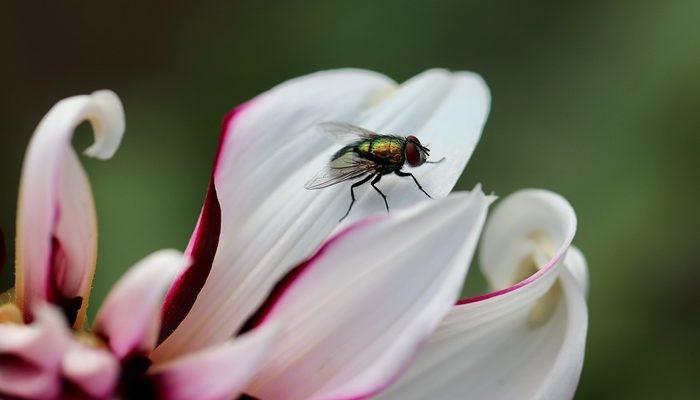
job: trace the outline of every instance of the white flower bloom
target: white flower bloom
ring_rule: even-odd
[[[110,91],[64,100],[40,123],[25,160],[18,223],[18,301],[23,317],[10,322],[12,303],[0,308],[0,330],[0,353],[16,361],[4,367],[14,379],[0,378],[0,393],[29,398],[67,394],[98,397],[113,395],[185,399],[233,398],[241,393],[263,399],[363,399],[368,397],[431,399],[556,399],[573,397],[582,362],[587,324],[585,297],[588,273],[582,254],[570,246],[577,222],[569,204],[556,194],[530,189],[505,198],[487,224],[481,250],[481,266],[495,292],[467,300],[458,298],[493,198],[480,190],[450,194],[477,144],[489,110],[489,91],[479,75],[431,69],[400,85],[382,75],[370,71],[347,69],[322,72],[288,81],[236,108],[225,119],[210,186],[185,258],[170,251],[158,253],[132,269],[116,286],[101,308],[88,340],[74,340],[55,309],[43,303],[56,303],[77,329],[82,326],[95,257],[95,219],[89,185],[69,142],[74,127],[87,117],[95,126],[97,142],[87,154],[108,158],[118,145],[124,127],[120,103]],[[387,215],[382,198],[372,191],[356,190],[358,200],[347,219],[338,224],[350,201],[349,185],[336,185],[320,191],[305,191],[304,185],[339,148],[315,129],[326,120],[346,122],[383,133],[417,136],[441,162],[410,170],[436,200],[427,200],[411,179],[387,175],[380,184],[393,209]],[[40,365],[34,357],[50,340],[58,343]],[[19,373],[26,364],[41,366],[37,375]],[[38,382],[52,390],[41,392],[31,382]]]

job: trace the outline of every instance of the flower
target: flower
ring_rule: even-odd
[[[137,387],[169,388],[155,393],[167,398],[229,398],[240,392],[262,399],[460,398],[572,398],[580,373],[587,320],[585,301],[586,265],[579,251],[570,246],[577,222],[571,206],[557,194],[535,190],[520,191],[503,200],[485,226],[479,264],[495,292],[460,301],[458,297],[493,199],[480,189],[450,194],[478,141],[489,110],[489,91],[479,76],[468,72],[428,71],[399,86],[383,75],[354,68],[317,73],[288,81],[234,109],[224,120],[218,153],[201,215],[185,253],[187,262],[170,252],[171,273],[177,275],[157,316],[150,314],[135,318],[124,310],[141,309],[138,291],[127,286],[155,286],[138,265],[122,279],[99,311],[93,331],[110,346],[106,354],[119,360],[117,390],[136,377]],[[411,170],[435,200],[427,200],[411,181],[388,175],[381,184],[393,207],[387,215],[383,201],[374,192],[357,191],[358,201],[347,219],[338,224],[349,202],[348,186],[338,185],[319,191],[306,191],[303,184],[321,168],[338,146],[320,135],[314,126],[326,121],[346,122],[382,132],[414,134],[445,162]],[[81,371],[83,391],[102,387],[108,369],[96,354],[75,351],[72,365],[102,365]],[[56,294],[44,296],[80,324],[85,293],[59,286]],[[24,306],[25,320],[35,322],[11,327],[42,332],[54,340],[63,340],[40,329],[52,322],[46,307],[29,314]],[[11,371],[18,372],[39,346],[35,343],[5,347],[15,351]],[[51,267],[44,281],[68,282]],[[129,326],[132,322],[142,341],[129,341]],[[242,357],[226,353],[223,346],[242,348]],[[62,382],[77,374],[58,369]],[[138,347],[138,358],[119,357]],[[64,262],[58,272],[79,267]],[[224,384],[228,391],[205,391]],[[64,353],[54,357],[65,365]],[[67,194],[90,191],[66,190]],[[62,244],[66,236],[55,235]]]
[[[573,396],[580,371],[587,321],[585,306],[585,263],[577,250],[568,251],[575,231],[575,215],[566,201],[549,192],[521,192],[503,201],[484,236],[481,265],[496,292],[455,304],[481,225],[481,218],[492,199],[479,190],[449,195],[478,142],[489,108],[489,91],[480,76],[471,73],[430,70],[399,85],[383,75],[363,70],[347,69],[315,73],[288,81],[234,109],[224,120],[218,153],[207,198],[188,252],[195,260],[171,289],[163,311],[164,323],[163,342],[151,356],[160,361],[210,345],[260,323],[276,322],[281,330],[267,360],[245,392],[263,399],[331,399],[366,398],[384,391],[386,397],[416,393],[418,398],[498,398],[555,396],[564,398]],[[393,210],[387,217],[382,200],[370,189],[358,193],[358,201],[343,225],[337,225],[349,202],[348,186],[338,185],[316,192],[300,190],[338,148],[313,128],[324,121],[346,122],[381,132],[415,135],[445,162],[411,170],[436,200],[427,202],[411,181],[389,176],[382,180],[381,187],[388,196]],[[467,355],[427,365],[436,352],[446,351],[438,345],[447,344]],[[536,354],[540,363],[513,370],[506,367]],[[530,308],[543,310],[529,322],[519,319]],[[431,389],[430,393],[413,390],[414,381]],[[431,386],[418,377],[432,371]],[[455,334],[450,342],[438,339],[447,331]],[[479,354],[479,369],[470,358],[469,353]],[[305,257],[307,261],[290,272],[291,267]],[[457,371],[471,375],[465,380]]]
[[[112,92],[100,91],[88,96],[77,96],[60,101],[40,123],[30,143],[24,163],[17,221],[16,279],[15,292],[6,294],[0,310],[0,396],[31,399],[86,398],[136,397],[144,393],[170,399],[194,398],[193,393],[202,399],[226,398],[238,393],[256,370],[275,333],[274,326],[270,325],[237,339],[225,341],[197,352],[190,352],[165,363],[153,363],[148,356],[156,344],[160,323],[159,314],[163,296],[178,272],[189,263],[189,259],[173,249],[156,252],[132,268],[115,286],[99,310],[91,331],[83,329],[88,296],[95,264],[96,224],[91,192],[84,172],[70,144],[73,129],[84,120],[89,120],[95,129],[96,144],[87,151],[88,155],[103,158],[110,157],[118,145],[124,128],[123,112],[120,101]]]

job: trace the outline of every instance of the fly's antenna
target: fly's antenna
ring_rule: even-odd
[[[436,161],[427,161],[424,163],[435,164],[440,163],[445,160],[445,157],[442,157],[442,158]]]

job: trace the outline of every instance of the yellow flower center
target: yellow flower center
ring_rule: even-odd
[[[21,311],[15,302],[15,292],[13,287],[5,292],[0,293],[0,323],[11,323],[22,324],[23,320]]]

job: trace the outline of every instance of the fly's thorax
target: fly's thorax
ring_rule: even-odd
[[[390,136],[382,136],[368,141],[368,144],[362,143],[362,145],[367,146],[368,152],[375,160],[384,164],[399,166],[403,164],[404,160],[404,151],[403,151],[405,140],[402,138]]]

